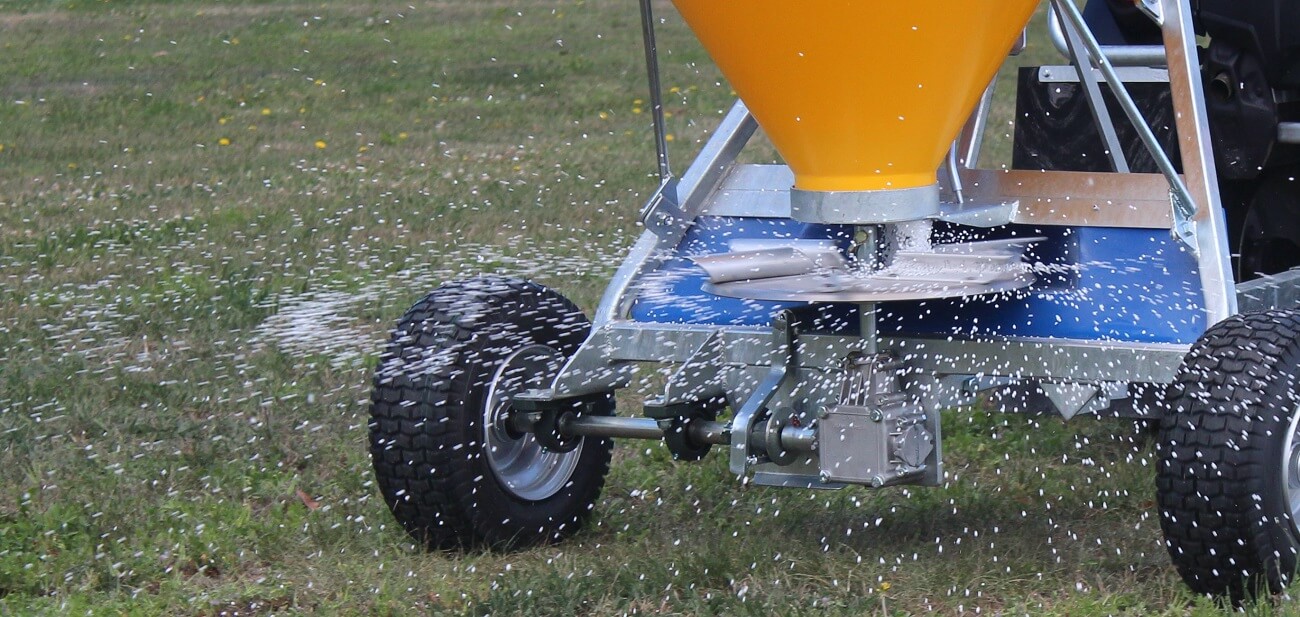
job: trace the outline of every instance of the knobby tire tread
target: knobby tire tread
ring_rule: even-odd
[[[586,481],[570,480],[568,491],[575,491],[580,511],[533,527],[522,527],[486,500],[503,498],[484,484],[495,481],[482,458],[481,445],[474,423],[464,421],[481,413],[474,393],[486,391],[484,359],[502,359],[513,349],[532,343],[546,344],[570,356],[587,336],[591,326],[576,306],[558,294],[528,281],[503,277],[480,277],[447,283],[417,302],[399,321],[382,355],[373,379],[371,399],[370,450],[379,488],[395,517],[412,536],[432,549],[487,547],[506,549],[559,540],[575,532],[588,516],[603,484],[610,457],[610,440],[586,439],[583,461],[589,468],[576,470]],[[507,509],[538,507],[530,503],[503,504]]]
[[[1191,349],[1168,392],[1158,445],[1157,494],[1162,528],[1173,563],[1192,591],[1242,600],[1261,592],[1279,592],[1291,578],[1296,566],[1296,542],[1280,474],[1286,457],[1280,450],[1297,400],[1297,368],[1300,364],[1300,314],[1295,311],[1268,311],[1234,316],[1212,327]]]

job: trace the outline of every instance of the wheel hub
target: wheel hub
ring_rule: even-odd
[[[518,432],[509,425],[513,397],[521,392],[546,386],[558,371],[563,361],[563,355],[548,346],[532,345],[513,352],[502,364],[493,377],[485,399],[483,412],[484,450],[490,468],[505,490],[521,500],[538,501],[551,497],[565,487],[573,473],[582,452],[582,443],[569,452],[554,452],[543,447],[532,434]]]
[[[1300,537],[1300,408],[1292,413],[1283,450],[1284,461],[1283,466],[1283,489],[1288,505],[1292,530],[1296,535]]]

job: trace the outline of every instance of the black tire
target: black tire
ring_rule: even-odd
[[[1300,179],[1300,166],[1268,171],[1252,184],[1254,191],[1242,221],[1238,243],[1237,280],[1244,282],[1264,275],[1280,273],[1300,265]]]
[[[394,516],[412,536],[431,549],[484,547],[509,549],[557,541],[577,531],[588,518],[599,495],[610,460],[611,440],[586,438],[574,452],[563,454],[543,450],[530,436],[495,431],[485,420],[485,410],[500,410],[508,396],[493,387],[538,386],[584,341],[590,329],[589,321],[571,302],[545,287],[519,279],[484,277],[445,284],[414,305],[400,320],[375,372],[371,399],[370,450],[380,490]],[[541,457],[568,457],[548,479],[527,491],[514,489],[503,478],[518,471],[492,461],[502,444]],[[534,365],[507,371],[502,367],[528,353],[546,361],[545,372]]]
[[[1300,541],[1289,499],[1300,493],[1293,457],[1298,453],[1291,439],[1297,427],[1293,420],[1300,397],[1300,314],[1296,311],[1271,311],[1235,316],[1211,327],[1188,353],[1170,389],[1158,444],[1157,497],[1161,524],[1172,561],[1193,592],[1229,597],[1236,603],[1260,593],[1278,593],[1294,578]]]

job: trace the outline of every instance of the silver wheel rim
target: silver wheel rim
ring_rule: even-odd
[[[506,359],[493,377],[484,403],[483,418],[485,452],[489,466],[502,487],[509,493],[523,500],[541,501],[554,495],[567,485],[582,454],[583,443],[570,452],[559,453],[545,449],[531,433],[515,436],[505,425],[513,396],[525,390],[546,387],[559,369],[564,357],[551,347],[532,345],[516,351]]]
[[[1288,509],[1293,533],[1300,537],[1300,434],[1300,408],[1292,412],[1283,448],[1283,489],[1288,505]]]

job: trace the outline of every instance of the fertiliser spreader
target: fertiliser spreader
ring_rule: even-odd
[[[671,174],[666,156],[651,3],[641,5],[662,182],[642,211],[646,228],[610,284],[592,322],[558,293],[527,281],[486,277],[445,284],[412,307],[397,326],[374,377],[371,451],[383,495],[404,528],[432,547],[525,545],[557,539],[576,531],[593,509],[610,461],[611,437],[663,440],[678,460],[698,460],[717,445],[735,473],[756,484],[808,488],[938,484],[944,476],[939,411],[991,390],[1004,400],[1046,400],[1058,414],[1103,413],[1159,419],[1158,503],[1171,557],[1193,590],[1241,598],[1260,588],[1280,589],[1295,573],[1300,536],[1300,269],[1300,166],[1300,4],[1278,0],[1092,0],[1082,12],[1068,0],[1050,1],[1051,37],[1070,64],[1019,69],[1012,167],[992,171],[977,164],[997,71],[1020,45],[1038,0],[891,2],[876,0],[673,0],[740,97],[683,174]],[[662,390],[635,413],[614,414],[614,396],[643,361],[672,366]],[[786,164],[739,164],[736,157],[761,127]]]

